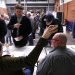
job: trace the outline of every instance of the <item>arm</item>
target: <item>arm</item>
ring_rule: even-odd
[[[9,30],[10,28],[10,30],[14,29],[14,24],[18,23],[17,22],[17,20],[16,16],[12,16],[10,19],[10,20],[7,26]]]

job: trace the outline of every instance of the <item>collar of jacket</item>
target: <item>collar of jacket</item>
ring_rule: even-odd
[[[57,47],[53,49],[48,53],[50,53],[56,50],[65,50],[66,48],[66,46],[62,46],[64,47]]]

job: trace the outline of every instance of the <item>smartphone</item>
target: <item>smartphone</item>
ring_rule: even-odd
[[[52,23],[52,21],[48,22],[46,22],[46,25],[47,27],[51,25]]]

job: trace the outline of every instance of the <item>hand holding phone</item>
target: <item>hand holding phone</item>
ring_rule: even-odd
[[[15,25],[14,23],[14,28],[18,28],[22,25],[20,23],[16,23]]]
[[[54,26],[56,25],[50,25],[48,28],[47,26],[42,36],[43,38],[48,39],[49,38],[51,34],[56,33],[58,31],[57,27],[58,29],[58,25]]]

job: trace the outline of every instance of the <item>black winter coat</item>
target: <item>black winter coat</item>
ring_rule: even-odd
[[[32,31],[31,23],[29,19],[25,16],[22,16],[22,20],[21,20],[20,24],[22,24],[19,29],[19,35],[18,36],[23,36],[25,38],[23,40],[19,41],[18,42],[13,39],[14,42],[16,46],[23,46],[27,43],[28,37],[28,36]],[[11,33],[13,38],[17,37],[17,32],[17,28],[14,28],[14,24],[18,23],[17,20],[17,16],[15,15],[14,14],[11,18],[9,23],[7,27],[9,27],[7,28],[13,31]]]
[[[0,19],[0,40],[3,44],[5,41],[5,39],[4,38],[7,32],[7,29],[6,24],[4,20]]]

